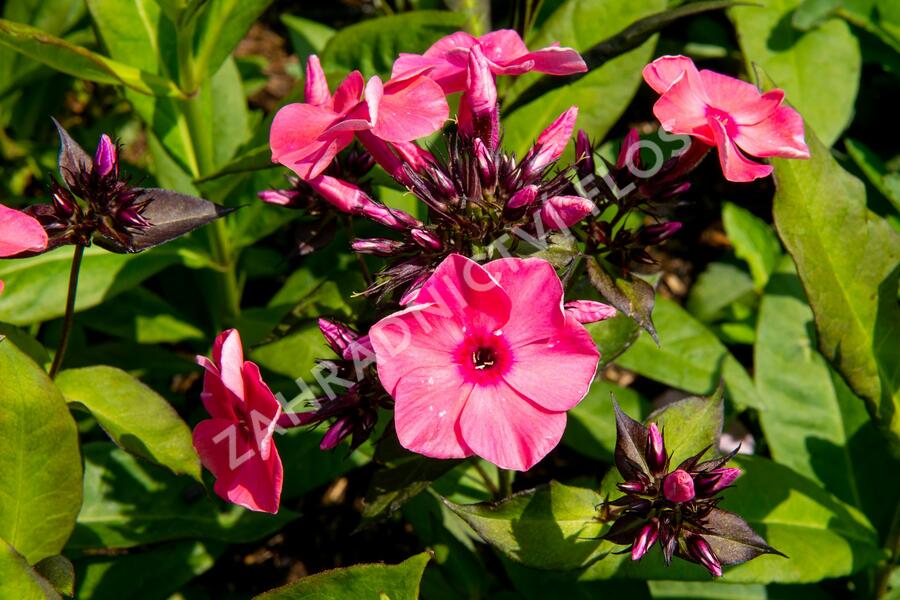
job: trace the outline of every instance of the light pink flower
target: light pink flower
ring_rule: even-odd
[[[211,360],[199,355],[196,362],[206,369],[201,399],[211,418],[200,422],[193,431],[193,443],[204,466],[216,476],[215,492],[224,499],[252,510],[273,513],[278,512],[283,478],[283,466],[273,439],[273,434],[281,413],[281,406],[261,377],[259,369],[253,362],[244,361],[241,340],[237,330],[231,329],[223,332],[215,339]]]
[[[521,168],[526,175],[538,173],[559,159],[571,139],[578,116],[578,106],[572,106],[554,120],[538,137],[535,143],[522,160]]]
[[[291,169],[303,179],[309,179],[321,174],[339,152],[350,145],[356,131],[370,131],[375,137],[388,142],[407,142],[431,134],[442,126],[449,114],[449,108],[443,93],[439,86],[426,77],[418,75],[393,79],[385,84],[376,75],[366,83],[358,71],[351,72],[339,86],[332,97],[317,57],[311,56],[307,64],[306,102],[286,105],[276,113],[270,132],[270,144],[273,162],[278,162]]]
[[[587,66],[576,50],[553,45],[536,51],[529,51],[519,34],[512,30],[497,30],[477,38],[465,32],[457,32],[443,38],[430,47],[423,55],[401,53],[393,65],[392,78],[403,77],[427,71],[428,77],[439,83],[446,93],[458,92],[465,88],[469,51],[477,45],[486,58],[493,74],[519,75],[532,71],[555,75],[567,75],[587,71]]]
[[[698,71],[690,58],[682,56],[663,56],[646,66],[643,71],[644,80],[661,96],[652,109],[664,129],[671,133],[691,135],[705,144],[717,147],[721,166],[726,179],[737,182],[745,182],[769,175],[773,167],[749,160],[744,153],[757,157],[809,158],[809,151],[804,139],[803,118],[792,108],[782,105],[784,93],[780,88],[762,94],[752,84],[708,70]]]
[[[419,290],[410,306],[377,322],[369,331],[381,382],[395,401],[395,427],[400,443],[409,450],[435,458],[460,458],[476,454],[505,469],[527,470],[557,445],[566,425],[566,412],[584,398],[596,371],[600,354],[584,326],[563,310],[563,287],[551,264],[541,259],[505,258],[482,265],[455,253],[446,258]]]
[[[0,257],[8,257],[24,252],[36,252],[46,249],[48,242],[48,236],[39,222],[32,217],[18,210],[12,209],[0,204]],[[0,293],[3,289],[3,282],[0,280]]]

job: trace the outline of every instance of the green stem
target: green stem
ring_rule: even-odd
[[[512,482],[511,471],[498,467],[497,470],[498,474],[499,490],[500,498],[507,498],[512,495]]]
[[[76,296],[80,267],[84,253],[85,247],[81,245],[76,244],[71,265],[64,319],[63,328],[59,342],[49,373],[51,379],[55,377],[61,366],[66,352],[74,318]]]
[[[876,598],[881,598],[886,597],[891,576],[900,556],[900,504],[895,510],[892,522],[886,541],[886,546],[890,552],[890,556],[887,562],[878,574],[876,578]]]
[[[501,498],[500,491],[492,479],[479,462],[479,458],[473,458],[472,463],[474,468],[484,482],[487,489],[495,499]]]

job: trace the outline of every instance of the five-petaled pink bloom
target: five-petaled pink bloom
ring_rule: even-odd
[[[211,360],[202,356],[197,356],[197,362],[205,368],[204,386],[201,396],[204,406],[212,418],[200,422],[193,431],[193,442],[204,466],[216,477],[215,492],[224,499],[252,510],[273,513],[278,512],[283,478],[282,463],[274,443],[273,436],[282,408],[266,383],[262,380],[258,366],[252,362],[244,360],[241,340],[237,330],[231,329],[223,332],[215,339]]]
[[[39,222],[29,215],[17,210],[9,208],[4,205],[0,204],[0,258],[12,256],[24,252],[36,252],[45,249],[48,243],[48,236]],[[0,280],[0,292],[3,288],[3,282]]]
[[[708,70],[698,71],[691,59],[683,56],[663,56],[646,66],[643,71],[644,80],[661,96],[652,109],[664,129],[670,133],[691,135],[707,145],[717,147],[721,166],[726,179],[737,182],[745,182],[769,175],[773,167],[747,159],[744,153],[757,157],[809,158],[809,151],[804,139],[803,119],[794,109],[782,105],[785,93],[778,88],[762,94],[753,84]]]
[[[381,320],[369,330],[380,380],[395,402],[395,427],[400,443],[409,450],[434,458],[461,458],[475,454],[505,469],[528,470],[558,444],[565,428],[567,412],[586,395],[600,359],[595,343],[579,319],[587,322],[610,317],[615,311],[593,302],[578,302],[563,306],[563,287],[551,264],[541,259],[504,258],[482,265],[454,253],[444,260],[403,310]]]
[[[496,75],[519,75],[532,71],[553,75],[568,75],[587,71],[587,66],[578,52],[571,48],[561,47],[557,44],[535,51],[529,51],[519,34],[513,30],[496,30],[477,38],[465,32],[457,32],[440,39],[422,55],[401,53],[393,65],[392,78],[401,78],[425,72],[430,79],[439,83],[446,93],[458,92],[466,88],[470,50],[477,45],[486,59],[492,73]]]
[[[433,80],[417,74],[408,77],[394,78],[384,84],[376,75],[366,83],[359,71],[354,71],[347,76],[332,95],[317,57],[311,56],[307,62],[305,102],[286,105],[278,111],[273,121],[270,133],[272,160],[288,167],[304,180],[314,179],[329,165],[337,154],[352,142],[355,132],[370,132],[375,138],[388,142],[403,143],[429,135],[441,127],[448,118],[449,108],[442,90]]]

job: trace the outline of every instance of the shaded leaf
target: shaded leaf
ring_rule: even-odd
[[[624,413],[614,398],[613,405],[615,410],[616,426],[616,442],[614,454],[615,464],[622,477],[627,480],[637,479],[639,475],[650,472],[646,459],[646,453],[649,435],[648,430],[643,424]]]
[[[298,581],[254,597],[258,600],[285,600],[314,598],[324,600],[340,600],[348,598],[363,600],[417,600],[419,596],[419,585],[426,566],[432,555],[424,551],[397,565],[365,564],[331,570],[305,577]]]
[[[59,373],[56,382],[68,402],[79,405],[91,412],[100,425],[120,447],[138,456],[171,469],[175,474],[186,474],[200,481],[200,461],[193,447],[190,429],[168,402],[153,390],[122,370],[106,366],[96,366],[86,368],[65,370]]]
[[[705,323],[711,323],[728,314],[729,310],[733,304],[749,297],[755,297],[754,291],[755,287],[753,278],[744,270],[735,265],[724,262],[713,262],[701,273],[690,290],[686,305],[687,310],[699,320]]]
[[[195,80],[199,83],[216,73],[251,27],[273,0],[208,0],[204,2],[203,12],[199,15],[194,43],[194,59],[196,71],[193,75]]]
[[[724,414],[724,406],[721,387],[714,395],[708,398],[700,397],[690,397],[669,404],[653,412],[644,420],[648,423],[655,422],[663,434],[667,451],[671,457],[672,468],[686,459],[710,447],[713,454],[718,454],[719,439],[722,433]]]
[[[878,156],[868,147],[862,143],[848,138],[844,141],[847,152],[853,161],[877,190],[890,201],[896,210],[900,211],[900,186],[891,183],[893,177],[898,175],[889,173],[887,168]]]
[[[628,279],[620,277],[614,277],[607,272],[594,257],[586,257],[587,270],[591,283],[604,298],[612,305],[634,320],[651,335],[654,340],[658,342],[658,336],[651,317],[655,299],[655,291],[650,285],[640,278],[634,277]]]
[[[739,516],[731,512],[720,509],[714,508],[708,517],[707,529],[709,533],[704,534],[704,538],[708,541],[714,552],[723,565],[739,564],[753,559],[764,554],[777,554],[788,558],[768,545],[764,539],[758,534]]]
[[[113,60],[35,28],[22,24],[0,19],[0,45],[4,45],[33,59],[40,61],[54,69],[79,78],[106,84],[123,85],[143,94],[151,96],[165,96],[183,98],[182,92],[172,83],[159,76]]]
[[[731,203],[724,203],[722,213],[722,217],[725,231],[735,250],[735,254],[749,265],[756,288],[761,290],[766,284],[781,254],[780,245],[776,236],[770,226],[747,210]]]
[[[460,505],[445,499],[445,504],[471,526],[487,542],[507,557],[529,566],[541,569],[574,569],[587,563],[596,556],[596,552],[601,543],[598,535],[603,526],[597,519],[597,505],[602,503],[602,497],[594,491],[552,482],[548,485],[518,493],[498,503],[485,503],[470,505]]]
[[[295,15],[287,14],[281,14],[280,19],[287,29],[294,53],[300,58],[315,54],[321,53],[330,39],[336,32],[333,28],[321,23]]]
[[[67,548],[71,550],[98,548],[126,548],[164,541],[189,538],[195,538],[244,543],[268,536],[299,516],[283,508],[277,515],[254,513],[238,506],[222,507],[223,503],[189,478],[176,476],[167,470],[141,461],[110,443],[89,443],[82,447],[85,462],[84,503]]]
[[[71,597],[75,594],[75,574],[74,567],[69,559],[62,555],[58,555],[43,559],[34,566],[34,570],[47,581],[61,594]]]
[[[562,442],[566,445],[584,455],[599,460],[610,461],[613,456],[616,440],[616,426],[615,411],[610,395],[615,396],[623,411],[640,419],[648,412],[649,403],[631,388],[626,388],[604,381],[595,381],[584,399],[568,412],[568,421]]]
[[[56,128],[60,139],[60,148],[58,156],[59,173],[61,177],[70,188],[77,183],[77,174],[83,171],[91,172],[93,163],[92,159],[75,140],[73,140],[67,131],[55,118],[51,117]]]
[[[0,463],[0,535],[32,564],[60,553],[72,530],[82,499],[81,467],[76,426],[59,391],[43,370],[34,363],[9,341],[0,338],[0,407],[0,455],[3,459]]]
[[[897,302],[898,280],[900,276],[900,237],[886,221],[867,210],[864,185],[841,168],[807,125],[806,134],[812,157],[805,161],[774,160],[776,188],[774,214],[780,237],[793,258],[815,316],[819,348],[845,378],[856,393],[869,403],[869,409],[891,433],[894,443],[900,447],[900,309]]]
[[[42,578],[15,549],[0,537],[0,597],[18,600],[60,600],[60,596],[49,582]]]

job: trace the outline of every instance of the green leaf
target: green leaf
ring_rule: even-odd
[[[663,433],[667,451],[670,455],[673,468],[686,459],[708,448],[713,455],[718,454],[719,440],[722,432],[724,413],[724,406],[720,389],[719,392],[708,398],[700,397],[690,397],[675,402],[653,412],[644,420],[649,423],[654,421]]]
[[[327,43],[335,33],[334,28],[312,20],[289,14],[281,14],[280,19],[287,29],[291,42],[293,53],[302,58],[312,54],[318,54],[323,51]]]
[[[564,444],[586,456],[608,462],[612,460],[616,439],[615,415],[610,395],[614,395],[623,411],[637,420],[641,420],[648,411],[649,402],[633,389],[623,387],[604,381],[594,381],[587,395],[581,402],[568,412],[569,420],[562,440]]]
[[[322,429],[293,428],[288,430],[277,439],[277,448],[284,464],[290,466],[290,476],[285,478],[282,493],[282,501],[299,497],[338,478],[349,471],[368,464],[374,451],[371,447],[371,442],[367,442],[348,456],[345,447],[332,452],[323,452],[319,447],[323,433]]]
[[[665,384],[694,394],[709,395],[718,386],[720,379],[724,379],[726,393],[737,405],[756,408],[764,408],[765,402],[755,391],[744,368],[711,332],[673,301],[659,297],[656,302],[654,317],[661,343],[657,346],[644,334],[616,361],[618,365]]]
[[[85,368],[65,370],[58,374],[56,382],[68,402],[87,409],[107,433],[119,446],[135,455],[171,469],[175,474],[187,474],[200,482],[200,461],[193,447],[190,429],[168,402],[153,390],[122,370],[105,365]]]
[[[213,566],[224,545],[216,543],[193,541],[161,543],[145,550],[121,555],[101,555],[85,557],[76,561],[79,600],[101,600],[121,597],[122,590],[128,590],[128,600],[156,600],[176,593],[189,581]]]
[[[122,294],[117,301],[85,312],[79,316],[79,322],[89,328],[143,344],[175,343],[187,340],[204,340],[206,336],[202,329],[191,323],[182,315],[178,309],[154,293],[142,287],[137,287]]]
[[[864,510],[874,521],[877,514],[880,522],[888,519],[898,497],[898,481],[890,479],[885,480],[880,474],[897,470],[900,466],[891,460],[862,400],[855,396],[844,381],[818,352],[812,311],[807,304],[801,283],[790,260],[786,257],[772,278],[761,303],[754,362],[756,383],[761,394],[771,400],[767,410],[760,413],[759,418],[770,451],[774,460],[819,483],[842,500]]]
[[[597,550],[601,543],[599,536],[603,526],[596,518],[598,514],[597,508],[604,500],[599,494],[591,490],[563,485],[554,481],[548,485],[516,494],[498,503],[485,503],[470,505],[461,505],[445,500],[445,504],[471,526],[484,540],[509,558],[535,568],[558,570],[573,569],[584,565],[597,557]]]
[[[159,76],[113,60],[35,28],[29,26],[0,19],[0,44],[41,62],[59,71],[79,78],[106,84],[123,85],[138,92],[151,96],[165,96],[183,99],[183,93],[171,82]]]
[[[521,156],[553,120],[572,105],[579,105],[578,127],[586,129],[592,138],[602,138],[617,121],[629,104],[641,83],[641,68],[650,61],[656,40],[655,35],[638,47],[605,63],[574,83],[552,91],[504,116],[504,145]],[[636,20],[662,10],[666,3],[662,0],[649,0],[645,2],[621,2],[614,0],[567,0],[556,9],[537,33],[528,40],[529,48],[542,48],[555,42],[583,51],[618,33]],[[515,89],[523,89],[531,78],[523,78]]]
[[[652,286],[639,277],[622,277],[611,275],[595,257],[586,257],[587,271],[591,284],[602,295],[604,299],[647,331],[654,340],[658,342],[657,333],[651,315],[654,307],[655,291]]]
[[[62,555],[57,555],[42,560],[34,566],[34,570],[42,577],[52,585],[55,590],[64,595],[70,597],[74,596],[75,592],[75,576],[74,567],[70,560]]]
[[[343,71],[359,70],[366,76],[376,75],[389,76],[393,63],[401,52],[421,54],[432,44],[444,36],[461,29],[465,22],[465,15],[451,12],[426,10],[405,13],[365,20],[341,29],[330,38],[320,56],[323,68],[327,71]]]
[[[0,278],[6,285],[0,307],[0,320],[17,325],[25,325],[62,316],[64,312],[73,247],[67,246],[31,258],[0,262]],[[112,298],[118,294],[134,287],[168,266],[180,261],[176,246],[170,244],[166,247],[132,255],[111,253],[96,247],[87,248],[81,268],[75,311],[85,310]]]
[[[196,180],[197,184],[219,178],[227,175],[274,168],[278,166],[271,159],[271,150],[267,143],[266,145],[256,146],[238,155],[212,174],[206,175]]]
[[[82,474],[76,426],[58,389],[42,370],[9,341],[0,338],[0,407],[0,455],[3,459],[0,463],[0,536],[15,548],[31,564],[60,553],[72,530],[82,499]]]
[[[876,189],[892,203],[895,209],[900,210],[900,187],[891,184],[892,175],[884,164],[874,151],[862,143],[848,138],[844,141],[846,149],[850,157]],[[892,177],[898,177],[894,173]]]
[[[419,584],[426,566],[432,556],[428,552],[422,552],[397,565],[373,564],[364,564],[328,571],[305,577],[298,581],[256,596],[256,600],[290,600],[295,599],[342,600],[351,598],[361,600],[416,600],[419,596]]]
[[[785,90],[787,100],[799,110],[820,135],[827,146],[831,146],[852,119],[861,70],[861,56],[858,42],[846,22],[836,19],[828,20],[812,31],[804,32],[794,29],[790,22],[791,14],[800,4],[800,0],[762,0],[759,6],[744,6],[732,8],[728,12],[737,29],[738,39],[746,61],[748,72],[754,74],[754,64],[759,67],[774,81],[776,86]]]
[[[731,203],[724,203],[722,211],[722,218],[726,234],[734,247],[736,255],[748,264],[757,290],[764,288],[781,254],[781,249],[777,238],[770,226],[749,211]]]
[[[67,549],[74,550],[105,548],[127,548],[164,541],[191,538],[209,539],[237,543],[244,543],[262,538],[280,529],[299,515],[282,508],[278,515],[257,514],[234,505],[220,510],[222,503],[206,495],[200,485],[188,478],[173,475],[168,470],[142,462],[110,443],[90,443],[83,446],[85,466],[84,487],[84,503]]]
[[[755,297],[754,280],[742,269],[735,265],[724,262],[713,262],[702,272],[690,290],[686,305],[687,310],[699,320],[705,323],[711,323],[727,315],[730,306],[749,297]]]
[[[42,578],[15,549],[0,537],[0,597],[18,600],[60,600],[60,596],[49,582]]]
[[[251,359],[270,371],[292,378],[310,379],[317,359],[334,355],[321,334],[315,321],[305,321],[296,330],[275,341],[254,348],[251,353]]]
[[[774,160],[776,188],[773,216],[781,238],[793,258],[814,313],[820,350],[847,380],[855,392],[869,403],[869,409],[891,433],[895,444],[900,445],[900,312],[897,301],[900,256],[900,237],[886,221],[867,210],[864,184],[841,169],[807,124],[806,135],[812,157],[805,161]]]
[[[205,5],[198,19],[196,35],[194,42],[195,77],[199,83],[217,72],[253,24],[273,0],[209,0]]]
[[[595,342],[601,354],[599,366],[601,368],[613,362],[637,340],[641,331],[640,327],[635,320],[619,312],[615,317],[606,320],[588,324],[585,326]]]

